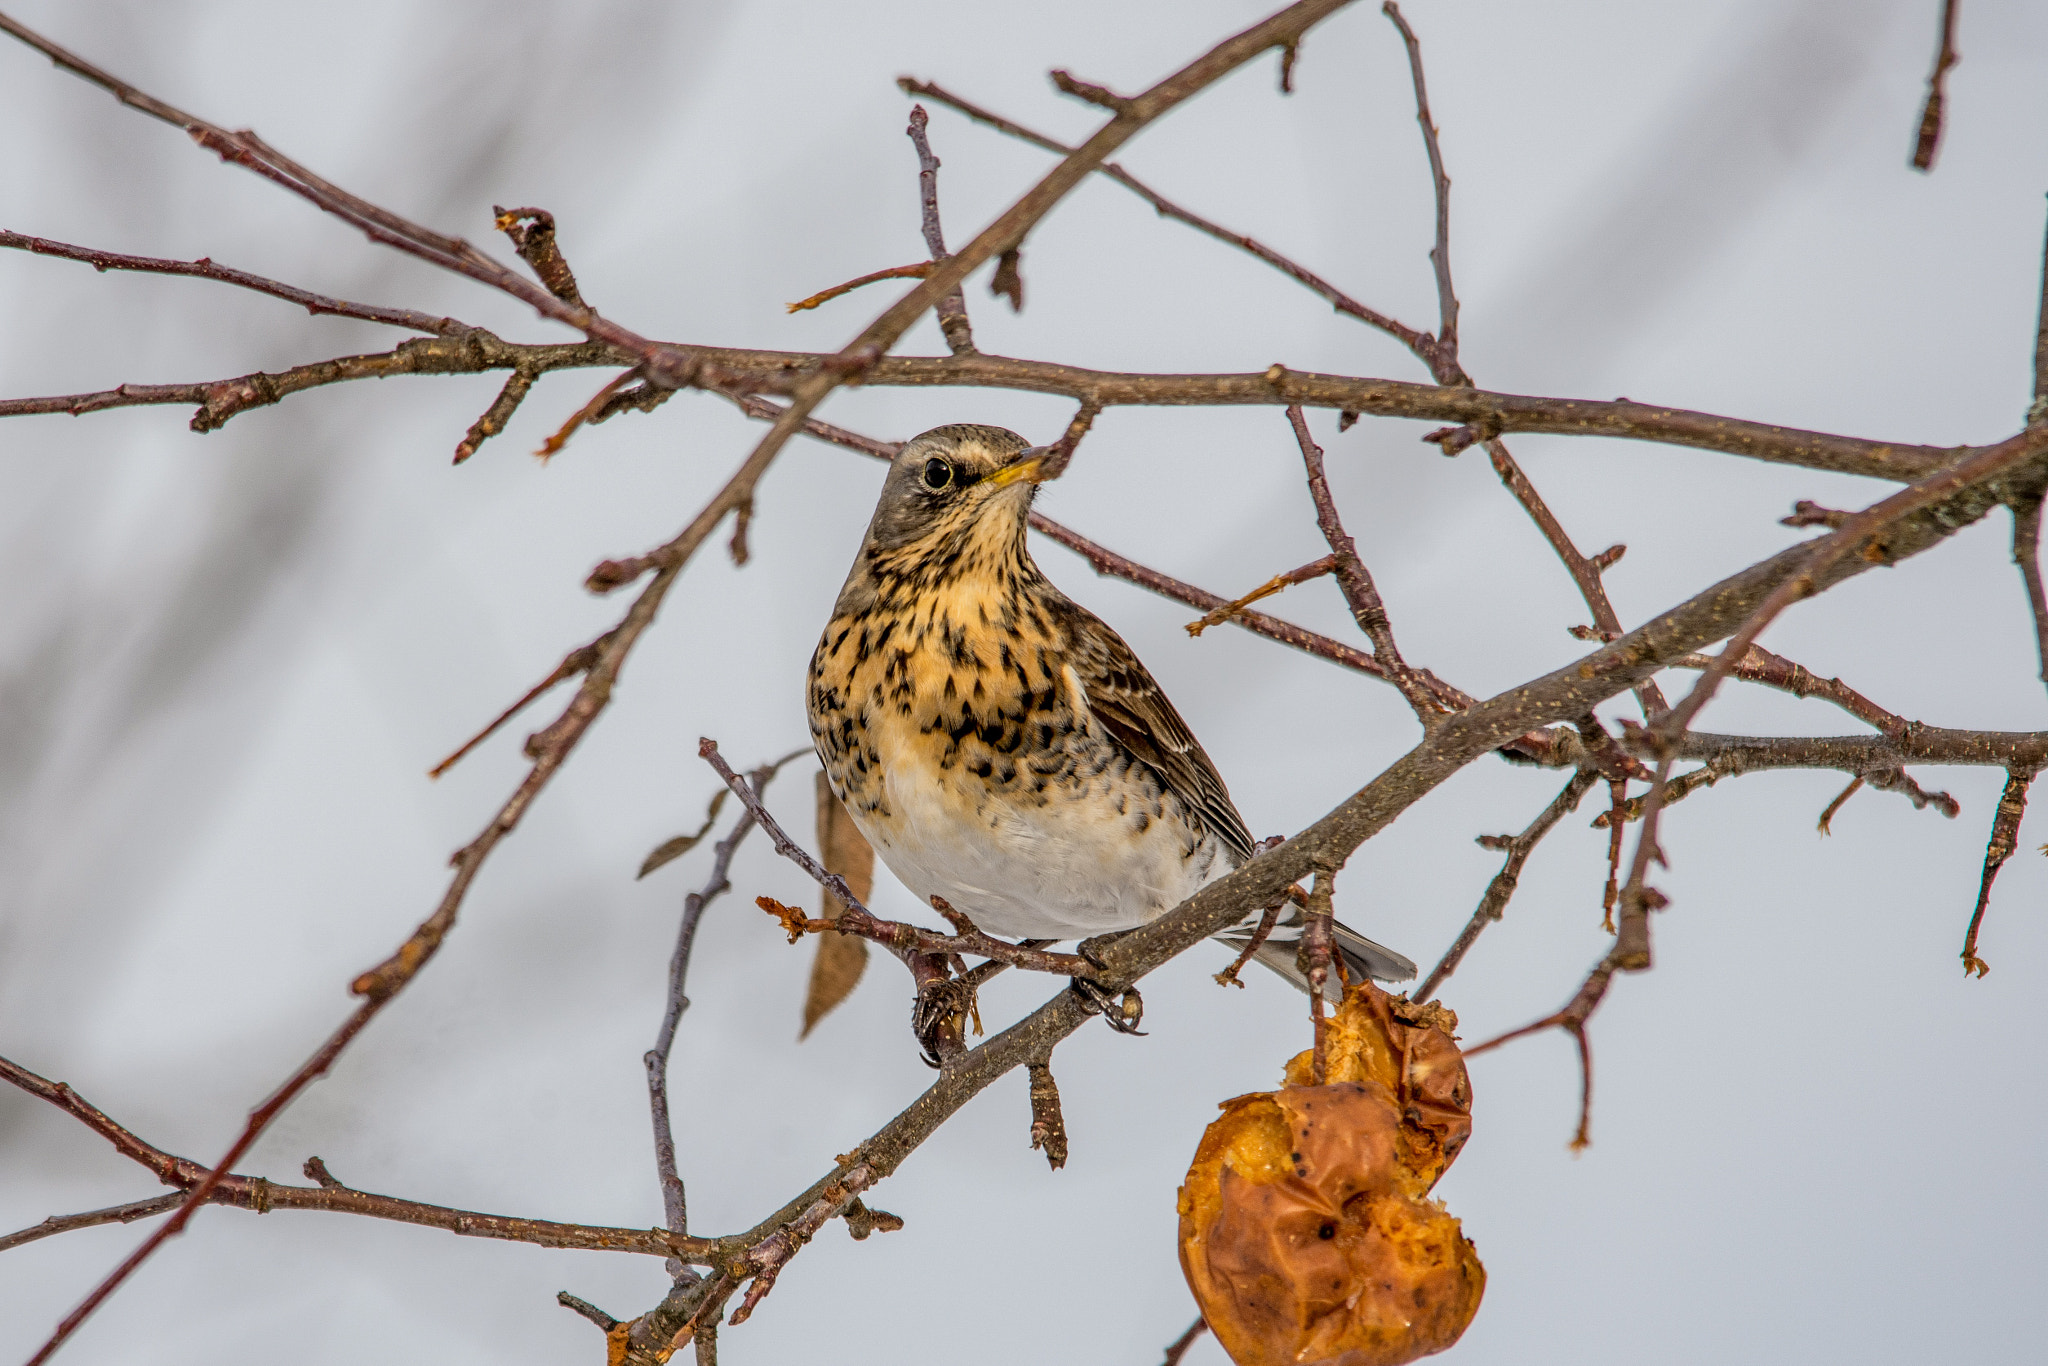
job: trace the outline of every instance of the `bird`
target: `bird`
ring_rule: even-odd
[[[919,899],[941,898],[986,933],[1039,940],[1093,939],[1143,925],[1253,858],[1258,848],[1213,762],[1135,652],[1110,626],[1055,587],[1036,566],[1027,546],[1028,511],[1048,470],[1047,450],[1002,427],[953,423],[905,442],[891,462],[872,519],[809,664],[806,697],[811,736],[832,790],[883,863]],[[1415,975],[1413,962],[1338,923],[1334,946],[1352,980],[1402,981]],[[1257,960],[1308,992],[1296,957],[1304,916],[1294,907],[1255,952]],[[1251,942],[1256,916],[1216,937],[1234,948]],[[1324,993],[1341,997],[1338,974],[1332,971]]]

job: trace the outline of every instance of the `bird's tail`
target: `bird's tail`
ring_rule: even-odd
[[[1339,922],[1334,922],[1335,947],[1353,981],[1370,978],[1384,983],[1411,980],[1418,974],[1414,961],[1369,939]],[[1290,908],[1291,914],[1280,922],[1254,955],[1255,959],[1307,994],[1310,985],[1296,962],[1304,917],[1298,908]],[[1247,923],[1217,935],[1216,939],[1238,952],[1250,941],[1256,925]],[[1341,1001],[1343,985],[1334,971],[1325,985],[1325,998],[1333,1002]]]

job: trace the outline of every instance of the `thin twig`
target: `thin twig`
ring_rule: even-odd
[[[1184,1333],[1166,1348],[1164,1360],[1161,1366],[1178,1366],[1182,1358],[1197,1338],[1207,1327],[1205,1320],[1199,1315]]]
[[[786,311],[792,314],[813,309],[866,285],[892,279],[925,278],[932,270],[932,263],[927,261],[875,271],[832,287],[786,306]]]
[[[1420,674],[1405,663],[1399,651],[1385,607],[1352,537],[1344,530],[1326,476],[1322,449],[1313,441],[1300,405],[1289,405],[1285,411],[1300,449],[1319,528],[1335,559],[1334,574],[1356,623],[1373,643],[1375,660],[1426,726],[1449,710]]]
[[[688,1234],[686,1189],[678,1170],[667,1090],[669,1060],[680,1019],[691,1003],[684,990],[696,932],[706,906],[730,889],[729,870],[736,850],[756,825],[752,810],[745,809],[727,836],[714,846],[714,865],[703,887],[688,894],[670,962],[664,1011],[654,1047],[642,1057],[648,1087],[657,1171],[669,1231],[683,1237]],[[783,765],[811,751],[808,746],[754,770],[746,779],[757,798]],[[682,1274],[682,1263],[669,1266],[671,1276]]]
[[[536,700],[561,683],[586,672],[594,665],[612,633],[608,632],[604,636],[567,654],[551,673],[456,750],[428,771],[428,777],[437,779],[508,723]]]
[[[1604,999],[1616,971],[1625,966],[1620,960],[1618,948],[1596,964],[1570,1002],[1558,1012],[1464,1050],[1462,1055],[1467,1061],[1517,1039],[1552,1028],[1561,1029],[1571,1036],[1576,1046],[1582,1074],[1581,1104],[1577,1127],[1570,1148],[1576,1152],[1590,1145],[1590,1125],[1593,1077],[1590,1044],[1587,1032],[1588,1021]]]
[[[1999,801],[1987,843],[1978,897],[1968,927],[1961,957],[1966,975],[1985,976],[1990,966],[1975,952],[1993,882],[2003,864],[2017,848],[2018,830],[2026,808],[2028,792],[2035,775],[2035,770],[2017,768],[2010,771]]]
[[[1277,594],[1292,586],[1308,582],[1336,571],[1338,561],[1336,555],[1326,555],[1303,566],[1275,575],[1249,593],[1212,610],[1196,620],[1185,624],[1184,628],[1190,637],[1199,637],[1209,628],[1233,619],[1251,604]]]
[[[1440,324],[1433,355],[1427,358],[1439,383],[1447,385],[1469,384],[1458,362],[1458,325],[1459,305],[1453,287],[1449,256],[1449,225],[1448,204],[1451,181],[1445,170],[1437,131],[1429,108],[1420,44],[1394,0],[1385,0],[1383,11],[1401,35],[1408,56],[1417,113],[1432,176],[1435,202],[1435,242],[1430,254],[1438,292]]]
[[[494,226],[507,235],[515,249],[555,297],[567,303],[581,306],[584,302],[573,273],[558,246],[554,216],[546,210],[530,207],[507,209],[493,206]]]
[[[337,1182],[316,1159],[308,1164],[308,1176],[319,1178],[315,1185],[303,1187],[214,1170],[156,1147],[107,1116],[65,1084],[52,1082],[0,1057],[0,1078],[64,1110],[179,1193],[168,1197],[171,1209],[188,1209],[194,1192],[204,1191],[202,1201],[265,1213],[286,1209],[347,1213],[435,1228],[463,1235],[520,1242],[549,1248],[612,1251],[669,1257],[704,1258],[719,1250],[714,1240],[679,1238],[666,1231],[568,1224],[460,1210],[357,1190]],[[149,1201],[59,1221],[54,1220],[10,1237],[21,1241],[100,1223],[147,1217],[160,1202]]]
[[[1865,785],[1865,780],[1859,775],[1851,780],[1835,798],[1830,801],[1817,820],[1817,832],[1823,836],[1830,836],[1832,819],[1852,796]]]
[[[1508,857],[1485,891],[1471,918],[1450,947],[1414,992],[1413,999],[1427,1002],[1454,971],[1487,925],[1501,919],[1518,886],[1519,877],[1536,845],[1568,814],[1574,810],[1597,780],[1597,774],[1584,769],[1575,772],[1567,783],[1528,827],[1504,842],[1488,843],[1487,847],[1506,850]]]
[[[941,223],[937,192],[937,173],[942,163],[931,150],[927,133],[928,116],[922,105],[913,105],[907,130],[918,157],[922,232],[933,265],[943,263],[948,257]],[[972,353],[976,349],[961,287],[957,285],[937,301],[936,316],[950,350],[955,354]]]
[[[2039,559],[2042,512],[2042,497],[2036,496],[2018,501],[2012,508],[2012,557],[2021,575],[2033,618],[2041,680],[2048,685],[2048,590],[2044,585]]]
[[[515,370],[509,377],[492,403],[470,428],[456,448],[452,463],[460,465],[474,455],[484,442],[504,429],[532,386],[536,376],[523,370]]]
[[[1605,589],[1601,572],[1619,559],[1620,546],[1609,549],[1597,561],[1584,556],[1500,439],[1485,441],[1490,461],[1502,483],[1523,507],[1572,578],[1600,630],[1616,637],[1622,632],[1622,624]],[[1660,714],[1667,706],[1660,688],[1653,680],[1646,680],[1635,690],[1646,720]]]
[[[1096,170],[1145,200],[1160,216],[1176,220],[1245,252],[1298,282],[1331,304],[1333,308],[1391,336],[1427,364],[1432,364],[1433,338],[1357,301],[1318,275],[1253,238],[1221,226],[1173,203],[1114,163],[1105,163]],[[1070,155],[1074,149],[972,103],[932,83],[903,76],[897,83],[905,93],[933,100],[1009,136],[1058,155]]]
[[[1728,669],[1731,677],[1784,691],[1802,699],[1820,697],[1896,740],[1916,724],[1891,712],[1835,678],[1821,679],[1799,664],[1753,644],[1747,652]],[[1672,662],[1672,668],[1703,670],[1714,666],[1714,657],[1696,653]]]
[[[170,1211],[183,1203],[184,1195],[179,1192],[114,1207],[67,1216],[53,1216],[40,1223],[0,1238],[0,1252],[64,1232],[111,1223],[127,1223]]]
[[[1048,1062],[1040,1061],[1027,1064],[1028,1090],[1032,1121],[1029,1132],[1031,1148],[1043,1151],[1050,1169],[1059,1170],[1065,1165],[1069,1154],[1069,1143],[1058,1089]]]
[[[1911,166],[1924,173],[1931,171],[1944,126],[1945,82],[1948,71],[1960,61],[1960,55],[1955,48],[1958,0],[1943,0],[1940,44],[1928,82],[1928,91],[1919,124]]]
[[[0,229],[0,246],[90,264],[98,271],[117,270],[202,278],[268,295],[304,307],[310,314],[340,316],[405,328],[441,336],[460,337],[472,330],[468,325],[447,317],[437,317],[418,311],[355,303],[326,296],[201,258],[190,262],[138,256],[73,245]]]

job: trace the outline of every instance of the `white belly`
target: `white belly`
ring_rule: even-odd
[[[928,774],[891,770],[884,777],[890,820],[854,819],[885,864],[921,901],[937,894],[989,933],[1012,937],[1067,939],[1132,928],[1157,917],[1230,869],[1214,839],[1204,839],[1192,852],[1180,822],[1118,808],[1117,799],[1104,790],[1075,794],[1042,806],[989,804],[967,820],[957,793]]]

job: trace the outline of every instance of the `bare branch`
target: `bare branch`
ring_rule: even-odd
[[[1822,680],[1801,665],[1754,645],[1729,670],[1730,676],[1784,691],[1802,699],[1817,697],[1826,700],[1891,737],[1898,737],[1914,724],[1885,709],[1845,684],[1839,677]],[[1672,663],[1674,668],[1705,670],[1713,665],[1712,657],[1695,653]]]
[[[1575,772],[1565,786],[1527,828],[1501,845],[1488,846],[1505,849],[1509,855],[1483,895],[1471,918],[1447,951],[1414,992],[1413,999],[1427,1002],[1454,971],[1488,924],[1503,918],[1507,905],[1517,889],[1521,873],[1536,845],[1568,814],[1575,810],[1597,779],[1597,775],[1584,769]]]
[[[1029,1098],[1031,1109],[1030,1144],[1033,1149],[1043,1151],[1050,1169],[1058,1170],[1065,1165],[1069,1154],[1069,1142],[1063,1116],[1058,1088],[1048,1063],[1042,1061],[1027,1064]]]
[[[1223,227],[1173,203],[1112,162],[1096,168],[1102,174],[1145,200],[1160,216],[1176,220],[1247,253],[1295,280],[1330,303],[1337,312],[1353,317],[1395,338],[1427,365],[1433,365],[1434,339],[1428,334],[1405,325],[1355,300],[1315,273],[1252,238]],[[1039,148],[1062,155],[1071,155],[1073,148],[991,112],[932,83],[903,76],[897,85],[908,94],[923,97],[954,109],[972,119]]]
[[[1207,1325],[1204,1319],[1199,1315],[1184,1333],[1166,1348],[1164,1360],[1161,1366],[1179,1366],[1181,1359]]]
[[[1336,561],[1333,571],[1356,623],[1374,644],[1374,658],[1426,726],[1447,709],[1433,688],[1401,658],[1384,605],[1351,537],[1345,532],[1328,484],[1321,448],[1313,441],[1300,405],[1290,405],[1286,410],[1306,468],[1307,480],[1319,528]]]
[[[1420,44],[1394,0],[1385,0],[1383,11],[1401,34],[1409,62],[1417,112],[1432,176],[1435,201],[1435,243],[1430,254],[1434,270],[1439,301],[1440,324],[1430,365],[1439,383],[1447,385],[1469,384],[1458,362],[1458,301],[1454,291],[1450,264],[1448,204],[1450,184],[1441,153],[1437,130],[1429,109]]]
[[[460,465],[474,455],[484,442],[504,429],[531,388],[536,377],[525,370],[515,370],[509,377],[492,403],[470,428],[456,448],[452,463]]]
[[[1911,167],[1924,173],[1932,169],[1943,128],[1946,74],[1961,59],[1955,48],[1955,40],[1958,0],[1943,0],[1941,20],[1941,41],[1928,82],[1928,91],[1917,133],[1915,150],[1911,159]]]
[[[1503,443],[1495,439],[1484,442],[1491,462],[1502,483],[1527,512],[1573,580],[1593,616],[1597,629],[1616,637],[1624,628],[1603,586],[1602,572],[1619,558],[1620,546],[1603,553],[1605,562],[1584,556]],[[1646,680],[1635,689],[1646,720],[1660,714],[1668,705],[1654,680]]]
[[[317,1158],[307,1163],[308,1175],[325,1178],[312,1187],[299,1187],[207,1168],[154,1147],[98,1110],[65,1084],[54,1083],[0,1057],[0,1078],[61,1108],[112,1143],[117,1151],[151,1171],[164,1184],[180,1188],[167,1205],[151,1200],[62,1221],[53,1220],[23,1233],[37,1236],[112,1221],[124,1222],[169,1208],[188,1209],[196,1191],[205,1203],[229,1205],[262,1213],[286,1209],[314,1210],[354,1214],[441,1229],[463,1235],[520,1242],[551,1248],[614,1251],[669,1257],[706,1258],[719,1249],[712,1240],[678,1238],[664,1231],[567,1224],[465,1211],[355,1190],[334,1180]],[[19,1233],[2,1246],[30,1240]]]
[[[1990,966],[1975,952],[1993,882],[2003,864],[2017,848],[2018,830],[2026,808],[2028,792],[2037,770],[2016,768],[2010,771],[1997,808],[1987,844],[1978,897],[1968,927],[1961,957],[1966,975],[1985,976]]]
[[[191,262],[142,257],[67,244],[0,229],[0,246],[91,264],[97,271],[118,270],[202,278],[266,294],[304,307],[310,314],[339,316],[396,326],[442,336],[463,336],[473,329],[456,320],[415,311],[355,303],[322,295],[201,258]],[[0,26],[10,23],[0,14]]]
[[[0,1252],[64,1232],[111,1223],[127,1223],[170,1211],[183,1203],[184,1195],[179,1192],[114,1207],[67,1216],[53,1216],[36,1225],[0,1237]]]
[[[1337,557],[1332,553],[1297,568],[1275,575],[1249,593],[1210,611],[1200,618],[1186,624],[1184,628],[1191,637],[1200,637],[1208,628],[1231,620],[1239,615],[1251,604],[1282,592],[1288,587],[1304,583],[1334,572],[1337,566]]]
[[[2021,576],[2032,614],[2037,647],[2037,657],[2041,663],[2040,678],[2048,684],[2048,591],[2044,586],[2039,559],[2042,500],[2038,497],[2023,499],[2013,504],[2012,557]]]
[[[509,209],[493,206],[494,226],[508,236],[514,248],[556,298],[573,305],[584,303],[572,271],[559,249],[553,215],[546,210],[530,207]]]
[[[878,270],[845,282],[786,306],[786,311],[792,314],[812,309],[866,285],[892,279],[925,278],[932,269],[932,262],[918,262],[907,265]]]
[[[942,163],[931,150],[927,133],[928,116],[922,105],[913,105],[907,132],[913,142],[920,165],[919,179],[922,231],[932,263],[936,265],[947,259],[937,195],[937,173]],[[957,284],[951,291],[938,300],[936,314],[949,348],[955,354],[971,353],[976,349],[961,287]]]

